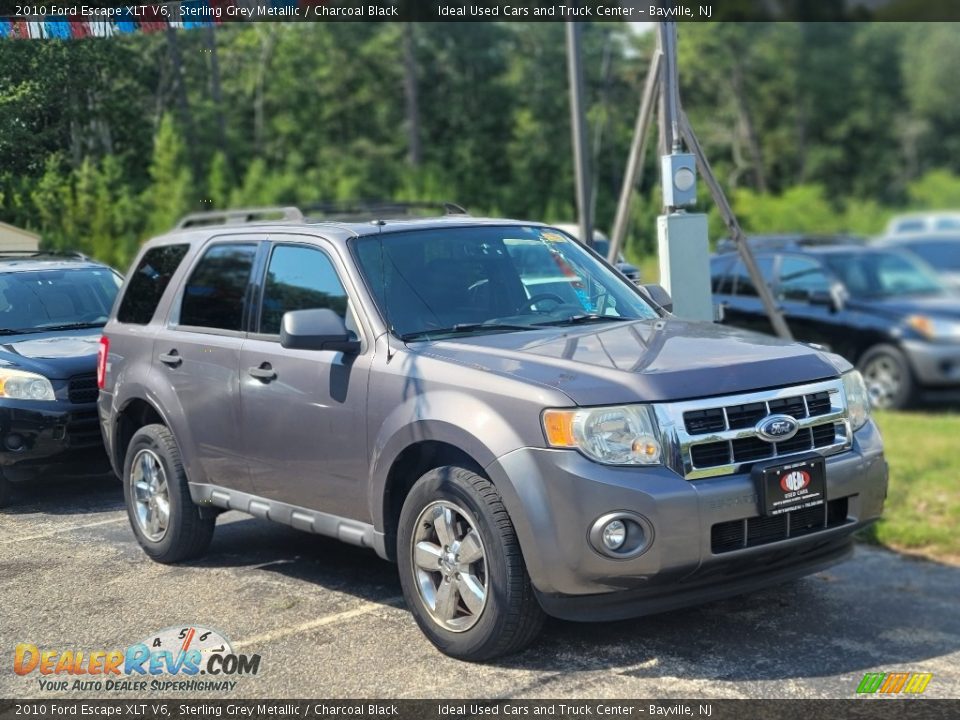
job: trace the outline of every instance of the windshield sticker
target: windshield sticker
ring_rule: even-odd
[[[542,231],[540,234],[541,239],[547,242],[558,243],[562,243],[566,242],[566,238],[558,233],[549,231]]]

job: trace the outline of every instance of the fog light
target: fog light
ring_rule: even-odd
[[[15,452],[23,449],[24,445],[24,438],[18,434],[14,433],[6,436],[4,439],[4,444],[7,449]]]
[[[620,560],[626,560],[638,557],[649,549],[654,539],[654,529],[652,523],[645,517],[635,512],[624,510],[617,510],[598,517],[590,526],[587,539],[594,550],[605,557]]]
[[[620,520],[613,520],[605,525],[602,532],[602,542],[609,550],[617,550],[623,546],[626,540],[627,530],[625,523]]]

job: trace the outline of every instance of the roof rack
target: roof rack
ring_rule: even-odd
[[[457,203],[438,201],[358,201],[353,203],[337,202],[322,202],[305,207],[309,221],[320,221],[359,222],[379,219],[398,219],[417,215],[419,210],[439,211],[444,215],[469,215],[466,209]]]
[[[275,207],[249,208],[191,213],[182,218],[175,226],[176,230],[199,226],[223,224],[227,225],[242,224],[279,220],[287,222],[300,223],[304,222],[304,215],[297,207]]]

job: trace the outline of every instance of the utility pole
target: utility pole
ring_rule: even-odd
[[[584,104],[584,83],[581,44],[581,25],[576,22],[566,22],[568,69],[570,92],[571,126],[574,155],[576,190],[580,240],[589,247],[593,247],[593,221],[591,213],[590,171],[587,146],[587,133]]]
[[[792,339],[792,334],[757,264],[746,238],[682,107],[679,92],[676,22],[662,22],[658,24],[657,48],[651,59],[618,204],[609,257],[616,259],[624,244],[633,190],[641,177],[644,152],[655,99],[659,92],[659,145],[664,214],[658,218],[658,245],[661,269],[661,281],[674,297],[674,312],[681,317],[704,320],[714,320],[710,284],[706,217],[702,214],[688,213],[684,208],[696,203],[696,169],[702,175],[720,212],[776,332],[781,338]],[[683,153],[683,143],[690,151]]]

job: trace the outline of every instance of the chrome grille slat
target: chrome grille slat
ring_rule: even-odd
[[[837,379],[750,393],[657,405],[656,410],[665,445],[676,449],[667,459],[669,465],[688,480],[732,474],[747,470],[754,462],[815,451],[823,455],[830,455],[849,449],[853,443],[841,381]],[[768,443],[759,439],[755,429],[756,422],[771,414],[785,414],[795,418],[799,426],[797,435],[787,441]],[[709,417],[717,415],[717,410],[723,417],[724,431],[703,432],[701,428],[710,427]]]

